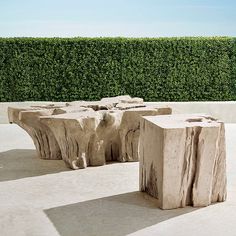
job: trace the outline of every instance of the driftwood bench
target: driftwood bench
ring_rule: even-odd
[[[66,103],[59,106],[53,104],[49,105],[20,108],[8,107],[9,122],[18,124],[21,127],[30,135],[34,142],[39,157],[45,159],[63,159],[68,166],[73,169],[85,168],[87,166],[103,165],[108,161],[118,161],[122,162],[129,161],[139,161],[138,151],[140,123],[140,117],[144,115],[154,116],[155,115],[171,114],[171,110],[169,107],[149,106],[145,106],[142,98],[132,98],[129,96],[118,96],[120,97],[104,98],[100,101],[78,101]]]
[[[201,206],[207,206],[212,203],[226,200],[226,166],[225,135],[224,124],[211,117],[203,115],[165,115],[163,116],[149,116],[141,118],[140,150],[140,190],[146,192],[152,196],[159,199],[160,208],[165,209],[170,209],[192,205],[196,207]]]

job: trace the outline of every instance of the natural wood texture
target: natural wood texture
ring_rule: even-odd
[[[207,206],[212,203],[226,200],[226,161],[224,124],[223,123],[205,115],[167,115],[155,117],[148,116],[141,119],[140,156],[140,190],[145,191],[154,197],[159,199],[160,208],[165,209],[170,209],[192,205],[196,207]]]
[[[8,108],[9,117],[9,121],[18,124],[28,132],[34,141],[38,153],[41,158],[48,159],[58,159],[62,158],[69,167],[73,169],[85,168],[87,166],[103,165],[108,161],[138,161],[138,146],[139,140],[140,118],[143,115],[155,115],[170,114],[171,110],[169,107],[145,106],[141,98],[131,98],[129,95],[109,98],[104,98],[100,101],[78,101],[67,103],[61,106],[50,105],[25,108],[20,110],[16,108]]]
[[[21,127],[30,135],[35,145],[38,156],[43,159],[61,159],[61,152],[57,142],[51,130],[40,121],[39,117],[44,116],[51,115],[53,112],[52,106],[38,106],[36,107],[15,108],[9,107],[8,110],[9,122],[18,124]]]

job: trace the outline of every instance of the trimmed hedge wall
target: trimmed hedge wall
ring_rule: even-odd
[[[29,100],[60,101],[83,100],[96,100],[104,97],[125,94],[142,97],[147,101],[184,101],[225,100],[236,100],[236,38],[220,37],[207,38],[201,37],[199,38],[157,38],[153,39],[101,38],[0,38],[0,101],[22,101]]]

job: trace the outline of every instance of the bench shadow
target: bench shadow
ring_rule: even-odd
[[[189,207],[170,210],[162,210],[158,208],[158,201],[146,194],[141,192],[132,192],[123,194],[92,200],[44,210],[47,216],[54,225],[61,236],[70,236],[74,235],[87,236],[97,235],[110,236],[121,236],[133,233],[144,228],[148,227],[177,216],[189,213],[198,209],[198,208]]]
[[[0,182],[3,181],[14,180],[23,178],[27,177],[31,177],[54,173],[71,170],[67,168],[62,160],[43,160],[37,157],[35,150],[27,149],[13,149],[8,151],[2,152],[0,154]]]

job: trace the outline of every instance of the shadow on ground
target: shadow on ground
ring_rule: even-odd
[[[138,192],[132,192],[124,194],[87,201],[45,210],[45,213],[54,225],[61,236],[65,236],[78,235],[83,236],[100,235],[107,236],[105,235],[120,236],[129,234],[150,226],[154,225],[171,218],[197,210],[198,209],[190,207],[171,210],[162,210],[157,208],[158,204],[157,200],[144,193]]]
[[[37,176],[71,170],[67,168],[62,160],[43,160],[38,158],[35,150],[27,149],[14,149],[4,152],[0,153],[0,182],[3,181],[14,180],[29,177]]]

